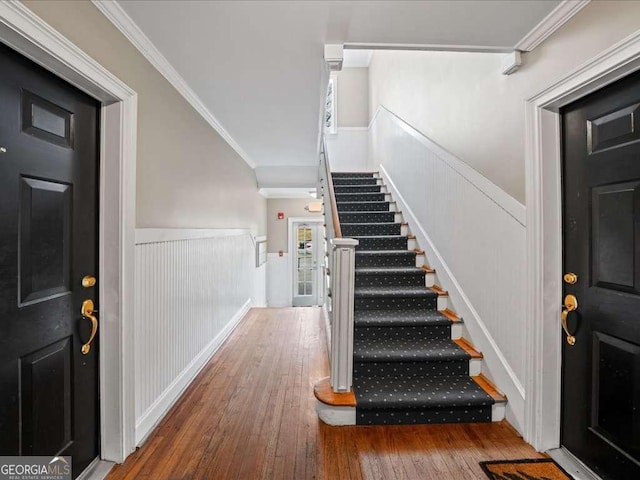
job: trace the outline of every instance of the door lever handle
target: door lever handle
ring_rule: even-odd
[[[88,299],[82,302],[81,313],[83,317],[91,320],[92,324],[92,328],[90,337],[88,341],[82,346],[81,351],[84,356],[90,352],[92,342],[94,339],[98,329],[98,320],[94,314],[94,313],[98,312],[94,308],[94,304],[92,300]]]
[[[576,340],[575,336],[570,333],[568,327],[567,322],[567,318],[570,312],[575,311],[578,307],[578,303],[577,299],[574,295],[570,294],[565,296],[563,308],[561,315],[562,328],[566,334],[566,340],[568,344],[572,346],[575,344]]]

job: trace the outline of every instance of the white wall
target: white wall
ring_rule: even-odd
[[[346,67],[337,73],[337,127],[364,127],[368,125],[369,121],[369,69],[365,67],[351,68]]]
[[[347,172],[370,171],[369,156],[369,132],[367,127],[354,127],[350,128],[339,128],[336,134],[325,135],[330,165],[332,172]]]
[[[636,30],[640,27],[640,1],[593,1],[532,52],[524,56],[524,65],[515,75],[501,76],[501,56],[497,54],[438,52],[413,52],[375,51],[369,69],[371,115],[381,104],[471,166],[521,202],[525,201],[524,133],[524,103],[525,99]]]
[[[138,229],[136,243],[135,332],[136,343],[135,356],[135,392],[136,444],[140,444],[179,396],[252,305],[264,306],[264,267],[255,268],[255,246],[248,230],[177,230]]]

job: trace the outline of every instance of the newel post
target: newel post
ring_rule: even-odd
[[[331,387],[334,392],[347,392],[352,390],[353,358],[354,317],[355,247],[359,244],[358,240],[347,238],[335,238],[330,240],[333,252],[333,263],[331,273],[332,310],[331,347],[331,375],[330,379]]]

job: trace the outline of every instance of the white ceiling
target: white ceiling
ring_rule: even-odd
[[[257,168],[259,186],[304,186],[315,183],[313,167],[316,163],[324,93],[328,76],[323,60],[324,43],[438,45],[504,51],[509,50],[561,2],[557,0],[468,1],[176,1],[121,0],[119,4],[195,93],[207,109]]]

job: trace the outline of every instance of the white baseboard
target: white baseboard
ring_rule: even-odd
[[[223,329],[192,361],[147,410],[140,418],[135,427],[135,441],[137,446],[141,445],[183,393],[244,317],[252,306],[252,300],[248,299],[245,303],[232,318]]]

